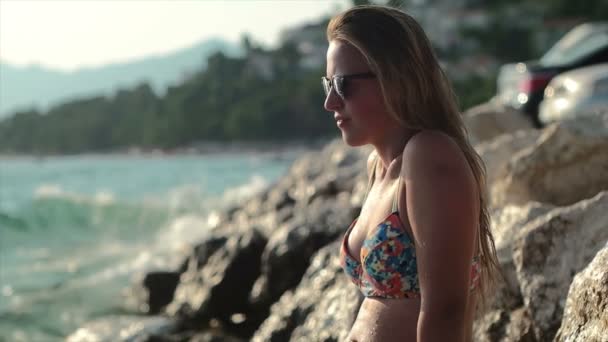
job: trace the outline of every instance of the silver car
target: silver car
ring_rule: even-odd
[[[544,91],[549,82],[557,75],[572,70],[601,63],[608,63],[608,21],[601,22],[589,22],[578,25],[566,34],[539,60],[505,64],[500,68],[497,80],[497,95],[495,99],[500,103],[518,110],[531,119],[536,127],[541,127],[542,123],[539,118],[539,104],[543,98]]]
[[[582,116],[593,115],[597,115],[601,113],[608,113],[608,62],[591,66],[572,70],[557,76],[549,83],[544,92],[544,98],[539,107],[539,119],[543,124],[547,124],[551,122],[570,119]]]

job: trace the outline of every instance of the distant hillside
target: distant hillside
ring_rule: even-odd
[[[230,56],[237,56],[242,54],[241,48],[235,45],[219,39],[210,39],[188,48],[166,55],[147,57],[127,63],[113,64],[97,68],[86,68],[71,72],[56,71],[35,66],[23,67],[15,67],[5,63],[0,63],[0,118],[5,117],[20,109],[33,108],[40,110],[46,110],[49,106],[84,96],[109,94],[118,88],[130,88],[146,80],[157,94],[162,94],[168,85],[177,83],[190,73],[203,69],[206,65],[207,57],[217,51],[221,51]]]

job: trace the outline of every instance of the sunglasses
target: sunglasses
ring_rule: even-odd
[[[330,78],[322,77],[322,82],[325,93],[327,97],[333,88],[339,96],[343,99],[346,97],[346,91],[349,80],[356,79],[364,79],[377,77],[373,73],[369,72],[364,73],[360,73],[347,75],[335,75]]]

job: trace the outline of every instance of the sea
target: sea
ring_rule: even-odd
[[[147,271],[175,269],[191,246],[205,237],[209,226],[216,223],[219,211],[243,202],[270,186],[285,173],[302,151],[276,153],[228,153],[169,155],[90,155],[43,157],[0,157],[0,341],[62,341],[86,322],[108,315],[123,314],[129,311],[125,306],[125,293],[135,277]]]

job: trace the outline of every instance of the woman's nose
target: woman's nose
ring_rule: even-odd
[[[343,100],[341,98],[337,93],[333,87],[332,87],[327,95],[325,99],[324,106],[324,108],[328,111],[334,112],[341,108],[343,104]]]

